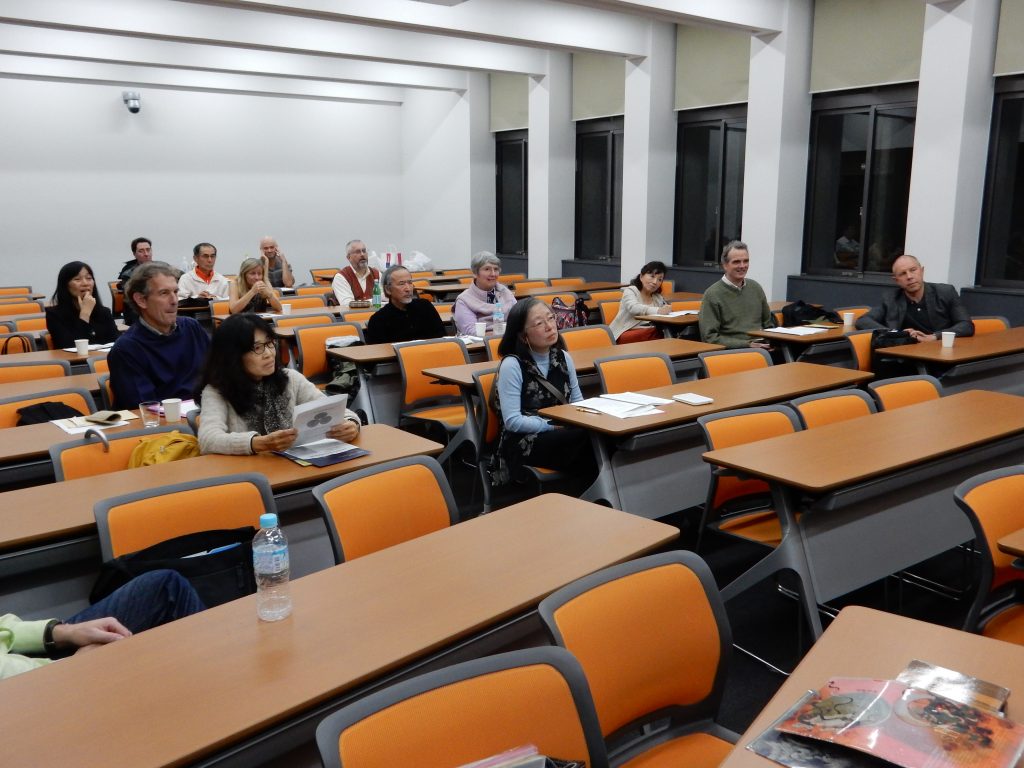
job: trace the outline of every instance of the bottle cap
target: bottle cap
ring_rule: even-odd
[[[265,513],[260,516],[259,523],[261,528],[272,528],[278,526],[278,517],[276,513]]]

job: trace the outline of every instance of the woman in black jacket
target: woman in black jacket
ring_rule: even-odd
[[[76,339],[88,339],[91,344],[108,343],[115,341],[118,334],[111,311],[104,307],[97,292],[92,268],[80,261],[73,261],[63,266],[59,272],[57,286],[50,304],[46,309],[46,323],[55,349],[74,347]]]

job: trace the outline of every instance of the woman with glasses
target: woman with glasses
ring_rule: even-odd
[[[501,270],[501,260],[491,252],[480,251],[471,258],[470,268],[473,274],[473,280],[457,298],[453,310],[453,317],[458,333],[462,335],[471,335],[475,333],[475,324],[484,321],[488,335],[493,332],[493,318],[495,311],[500,310],[507,317],[516,300],[511,290],[499,281]]]
[[[202,453],[245,454],[283,450],[292,445],[297,431],[292,428],[294,407],[326,396],[296,370],[280,367],[271,326],[258,315],[245,313],[227,317],[214,332],[202,379],[201,416],[198,436]],[[357,437],[360,429],[359,416],[347,409],[344,421],[330,429],[328,437],[348,442]]]
[[[566,351],[550,307],[532,296],[513,305],[498,352],[502,358],[495,386],[497,400],[496,409],[501,415],[502,426],[497,452],[507,461],[512,478],[519,477],[521,466],[526,465],[566,471],[588,485],[596,475],[596,463],[585,431],[576,427],[558,427],[537,413],[541,408],[583,400],[572,359]]]

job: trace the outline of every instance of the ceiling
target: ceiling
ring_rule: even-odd
[[[460,91],[467,87],[467,73],[476,71],[543,76],[550,51],[593,52],[635,57],[646,56],[651,21],[722,26],[768,34],[780,28],[786,0],[266,0],[6,0],[0,6],[0,77],[108,84],[133,88],[161,88],[254,94],[272,97],[401,104],[409,89]]]

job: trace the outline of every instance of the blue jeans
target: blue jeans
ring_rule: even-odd
[[[66,620],[71,624],[112,616],[134,633],[139,632],[202,611],[205,607],[188,580],[174,570],[157,570],[140,575],[93,605]]]

